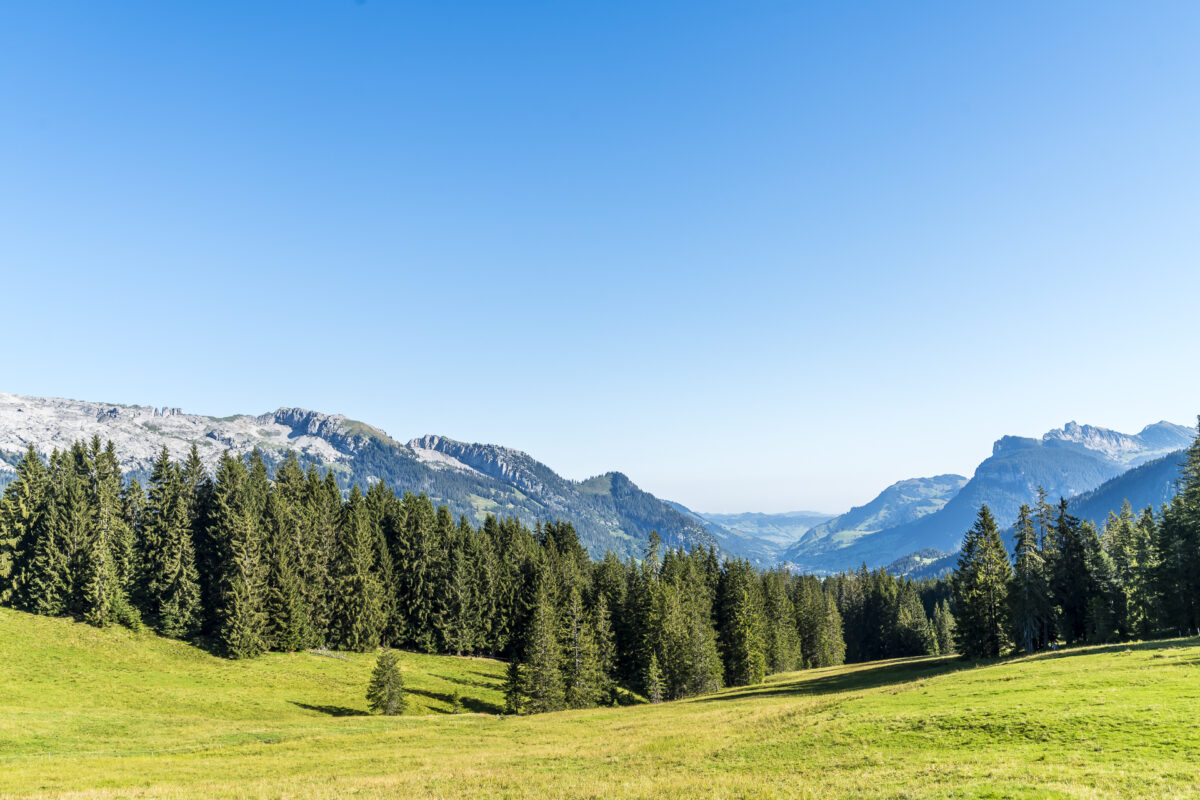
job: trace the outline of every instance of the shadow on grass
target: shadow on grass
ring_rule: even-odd
[[[461,677],[461,675],[448,675],[444,674],[430,673],[432,676],[450,683],[487,689],[500,690],[503,688],[503,681],[495,676],[486,673],[474,671],[470,671],[464,674],[479,676],[484,680]]]
[[[367,716],[367,712],[363,710],[340,706],[330,705],[314,705],[302,703],[295,701],[288,701],[293,705],[306,710],[314,711],[334,717]]]
[[[1092,654],[1123,652],[1127,650],[1132,651],[1155,651],[1200,646],[1200,639],[1189,637],[1106,644],[1080,645],[1039,652],[1031,655],[1017,657],[1032,660],[1043,660],[1063,658]]]
[[[853,669],[832,675],[756,685],[698,698],[693,702],[716,702],[747,698],[820,695],[862,690],[891,685],[899,685],[979,666],[982,662],[971,662],[952,656],[869,663],[854,665]]]
[[[956,656],[931,657],[863,663],[858,665],[848,665],[848,670],[831,675],[760,684],[697,698],[692,702],[717,702],[745,698],[824,695],[889,686],[897,686],[958,671],[1026,661],[1064,658],[1101,653],[1169,650],[1200,645],[1200,640],[1194,637],[1187,639],[1171,639],[1098,645],[1084,645],[1028,655],[973,661]]]
[[[503,706],[468,696],[460,696],[459,702],[464,711],[469,712],[491,714],[502,714],[504,710]],[[437,692],[415,689],[407,689],[407,693],[424,697],[444,703],[448,706],[453,706],[453,697],[451,693],[443,692]],[[455,713],[449,709],[430,709],[437,713],[450,714]]]

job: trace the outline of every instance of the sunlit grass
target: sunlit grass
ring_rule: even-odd
[[[765,685],[664,705],[598,709],[520,718],[498,716],[503,665],[496,661],[403,654],[402,663],[414,714],[398,718],[362,716],[372,655],[332,658],[309,654],[276,654],[248,662],[227,662],[180,643],[0,610],[0,794],[96,797],[507,797],[511,798],[794,797],[1183,797],[1200,795],[1200,645],[1192,640],[1096,648],[974,667],[953,659],[915,659],[776,676]],[[450,716],[450,697],[457,688],[469,714]]]

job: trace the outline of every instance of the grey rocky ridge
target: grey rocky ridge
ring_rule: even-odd
[[[194,443],[205,466],[212,472],[223,453],[246,454],[257,448],[270,468],[292,450],[303,464],[331,470],[344,488],[384,481],[398,492],[422,492],[478,524],[488,514],[516,516],[529,525],[560,518],[574,523],[584,544],[597,557],[610,550],[622,556],[640,555],[652,529],[658,532],[665,546],[714,546],[727,555],[741,555],[735,536],[723,543],[724,532],[639,489],[626,475],[615,471],[583,481],[567,480],[526,453],[501,446],[463,443],[441,436],[423,436],[404,444],[379,429],[344,416],[296,408],[281,408],[268,414],[216,417],[185,413],[180,409],[33,397],[0,393],[0,485],[14,477],[14,466],[30,444],[43,456],[94,436],[113,442],[126,475],[144,480],[164,445],[174,459],[183,459]]]

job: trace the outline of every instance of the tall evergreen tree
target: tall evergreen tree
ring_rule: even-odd
[[[385,622],[382,610],[381,588],[373,571],[375,560],[374,537],[365,501],[356,485],[346,502],[335,548],[331,570],[332,595],[330,599],[330,641],[341,649],[364,651],[374,648],[379,644]]]
[[[1032,653],[1045,647],[1048,643],[1042,638],[1054,622],[1045,564],[1034,523],[1033,510],[1027,505],[1022,505],[1018,512],[1013,578],[1010,596],[1011,600],[1011,612],[1016,644],[1027,653]]]
[[[217,564],[218,605],[214,614],[215,630],[220,647],[229,657],[242,658],[257,656],[267,648],[265,602],[266,593],[263,548],[262,514],[250,480],[251,476],[244,462],[226,453],[219,464],[214,489],[213,511],[209,534]]]
[[[25,588],[42,517],[46,513],[48,476],[43,462],[30,444],[21,460],[16,464],[16,478],[6,487],[0,503],[0,604],[11,604],[28,609],[31,603]]]
[[[558,625],[555,612],[546,582],[543,580],[538,592],[524,650],[525,679],[524,683],[525,709],[532,713],[558,710],[564,707],[565,697],[563,678],[560,667],[561,649],[557,634]]]
[[[987,658],[1000,656],[1009,648],[1009,604],[1008,593],[1012,572],[1008,557],[990,510],[983,504],[974,525],[966,535],[953,579],[956,625],[956,649],[969,658]]]

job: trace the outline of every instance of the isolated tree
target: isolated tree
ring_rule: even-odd
[[[1007,554],[989,508],[984,504],[980,509],[976,522],[966,536],[952,582],[956,613],[956,649],[968,658],[991,658],[1003,654],[1009,648],[1009,603],[1008,594],[1012,573]]]
[[[398,654],[391,650],[384,650],[378,657],[371,677],[366,696],[369,708],[373,713],[387,715],[399,715],[404,712],[406,703],[404,682],[398,664]]]

